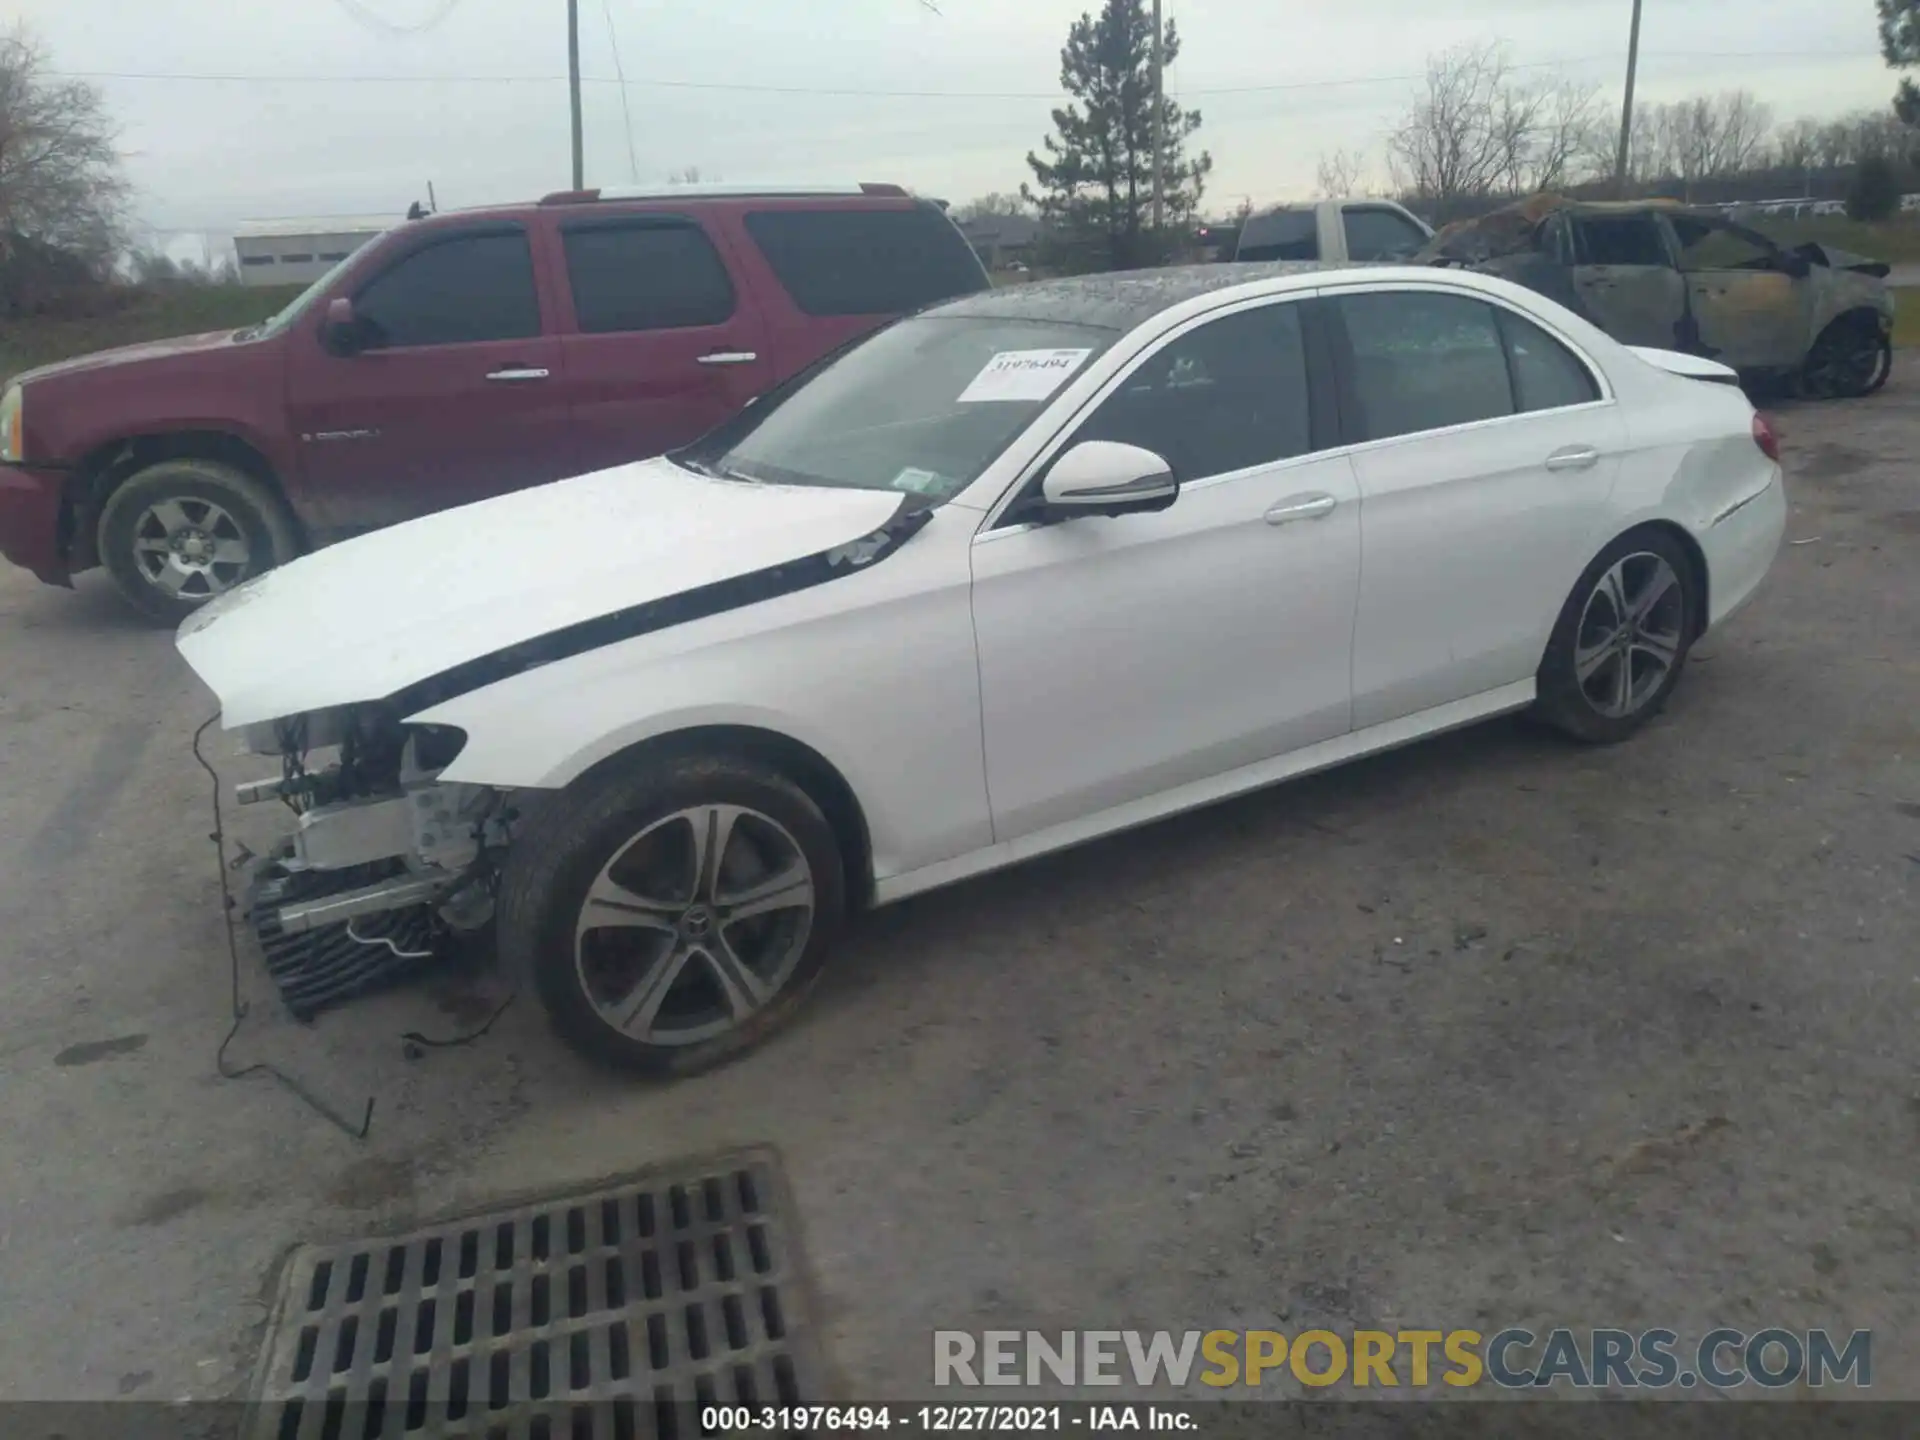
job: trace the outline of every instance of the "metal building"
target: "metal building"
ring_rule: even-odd
[[[331,267],[386,230],[402,222],[401,215],[384,216],[333,216],[241,222],[235,229],[234,246],[243,283],[251,285],[305,284],[320,277]]]

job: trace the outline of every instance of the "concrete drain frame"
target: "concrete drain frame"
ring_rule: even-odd
[[[254,1382],[246,1440],[452,1440],[648,1440],[698,1436],[701,1408],[714,1405],[779,1406],[822,1402],[826,1383],[791,1200],[775,1154],[763,1148],[665,1165],[563,1194],[532,1197],[388,1237],[298,1247],[286,1259]]]

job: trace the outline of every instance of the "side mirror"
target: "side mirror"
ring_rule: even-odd
[[[350,299],[341,296],[328,302],[320,332],[321,345],[330,353],[342,357],[354,355],[364,348],[363,337]]]
[[[1164,510],[1176,501],[1180,487],[1167,459],[1144,448],[1117,442],[1094,440],[1077,443],[1054,462],[1042,483],[1042,497],[1047,514],[1057,519],[1082,515],[1117,515]]]

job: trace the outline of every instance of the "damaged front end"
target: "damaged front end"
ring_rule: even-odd
[[[346,706],[244,727],[240,734],[249,752],[279,757],[280,774],[235,787],[242,806],[279,799],[296,817],[290,831],[255,866],[245,906],[268,966],[291,1012],[303,1019],[410,972],[461,935],[481,931],[492,919],[494,889],[515,816],[509,793],[485,786],[442,782],[437,778],[464,746],[465,734],[449,727],[405,725],[388,705]]]

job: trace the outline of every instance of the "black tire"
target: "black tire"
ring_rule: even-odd
[[[1701,627],[1703,601],[1690,557],[1675,536],[1655,526],[1627,532],[1605,547],[1584,572],[1561,609],[1537,674],[1536,716],[1585,744],[1608,744],[1627,739],[1664,707],[1679,679],[1692,644]],[[1636,579],[1651,587],[1660,573],[1650,560],[1662,561],[1675,580],[1673,597],[1658,600],[1644,633],[1636,632],[1624,651],[1602,661],[1584,682],[1579,673],[1578,656],[1593,653],[1616,617],[1614,606],[1597,593],[1611,573],[1624,562],[1630,601]],[[1624,713],[1610,713],[1595,692],[1604,696],[1619,678],[1618,664],[1627,665],[1626,696],[1632,707]],[[1671,661],[1656,678],[1654,667],[1656,633],[1659,639],[1674,636]]]
[[[557,1033],[578,1052],[608,1066],[657,1078],[678,1077],[711,1068],[757,1045],[792,1017],[817,979],[846,917],[844,862],[832,828],[817,805],[799,786],[766,765],[724,754],[664,754],[601,767],[557,794],[537,800],[518,828],[496,901],[499,956],[511,972],[531,981]],[[812,910],[803,950],[765,1004],[710,1038],[670,1044],[651,1043],[616,1029],[597,1009],[576,945],[576,930],[589,890],[632,840],[682,811],[703,806],[738,806],[773,822],[804,859],[812,880]],[[633,984],[636,994],[652,971],[643,961]],[[711,932],[725,936],[724,918]]]
[[[210,460],[183,458],[158,462],[132,474],[111,493],[100,514],[97,530],[98,556],[124,597],[138,610],[157,622],[175,626],[215,595],[300,553],[297,528],[282,499],[267,485],[230,466]],[[243,561],[207,561],[198,573],[190,574],[173,566],[152,547],[166,542],[154,507],[170,504],[197,526],[194,544],[238,542],[246,550]],[[171,590],[151,576],[157,571],[173,579],[185,576],[180,589]]]
[[[1828,325],[1810,349],[1800,372],[1801,394],[1812,399],[1848,399],[1869,396],[1883,387],[1891,374],[1892,343],[1875,318],[1857,313],[1840,317]]]

